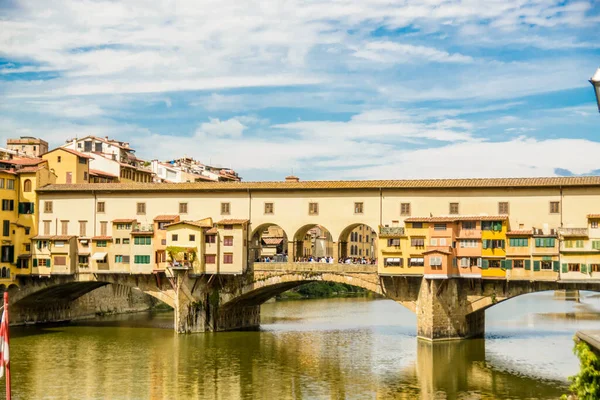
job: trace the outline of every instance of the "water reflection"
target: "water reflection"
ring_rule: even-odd
[[[177,336],[172,333],[172,314],[135,315],[98,319],[67,326],[13,329],[12,360],[15,398],[93,399],[97,398],[128,399],[200,398],[207,399],[330,399],[354,398],[443,399],[544,399],[557,398],[566,390],[566,377],[576,371],[577,361],[571,353],[571,337],[575,330],[598,322],[582,319],[557,319],[544,314],[548,312],[561,313],[594,312],[598,298],[583,299],[581,304],[555,300],[551,293],[537,296],[524,296],[492,308],[487,313],[487,339],[430,344],[415,338],[415,315],[392,301],[363,299],[335,299],[269,303],[263,306],[262,331]]]

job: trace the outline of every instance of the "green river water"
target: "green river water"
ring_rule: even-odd
[[[587,294],[580,303],[555,299],[550,292],[519,297],[491,308],[486,313],[486,339],[431,344],[417,340],[415,315],[392,301],[366,298],[344,298],[274,302],[263,305],[261,330],[250,332],[227,332],[212,334],[177,335],[172,330],[172,313],[145,313],[80,321],[69,325],[53,326],[16,327],[11,329],[11,361],[14,399],[375,399],[555,399],[565,392],[568,384],[566,377],[578,371],[578,360],[572,353],[572,338],[575,330],[600,328],[596,314],[600,308],[600,297]]]

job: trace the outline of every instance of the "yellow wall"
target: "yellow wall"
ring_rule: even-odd
[[[71,172],[71,183],[76,184],[87,183],[89,176],[89,160],[85,159],[85,164],[79,163],[79,157],[76,155],[59,148],[51,152],[45,154],[41,157],[47,161],[50,169],[56,176],[56,183],[61,184],[67,183],[67,174]]]

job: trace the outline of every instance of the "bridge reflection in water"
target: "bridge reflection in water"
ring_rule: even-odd
[[[159,399],[168,398],[238,399],[371,398],[425,399],[446,398],[557,398],[564,390],[564,384],[541,380],[533,368],[529,376],[511,371],[490,357],[486,360],[486,345],[484,340],[437,342],[416,341],[414,335],[415,315],[392,302],[361,299],[333,299],[325,300],[282,302],[265,305],[264,331],[230,332],[200,335],[174,335],[168,328],[172,326],[172,313],[158,314],[151,320],[138,316],[125,316],[104,322],[82,322],[75,325],[41,329],[36,327],[17,330],[13,341],[14,379],[19,382],[15,398],[43,398],[50,392],[57,398],[115,398]],[[71,380],[43,378],[50,376],[73,376],[77,384]],[[549,337],[540,336],[539,341],[549,343]],[[542,356],[532,363],[548,361]]]

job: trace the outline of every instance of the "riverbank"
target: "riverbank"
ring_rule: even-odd
[[[328,282],[312,282],[287,291],[275,297],[275,301],[310,299],[323,299],[341,297],[381,297],[362,288],[361,288],[342,283]]]

